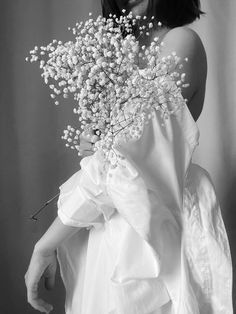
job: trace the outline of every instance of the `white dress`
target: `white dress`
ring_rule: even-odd
[[[186,104],[184,108],[166,120],[165,127],[161,126],[161,119],[158,110],[145,127],[140,139],[128,144],[117,146],[117,150],[125,156],[123,164],[104,172],[102,155],[98,152],[91,156],[83,158],[80,164],[82,169],[76,173],[59,188],[61,192],[58,202],[58,215],[64,224],[81,227],[76,234],[62,243],[58,250],[58,257],[61,274],[66,290],[65,314],[221,314],[233,314],[232,303],[232,265],[229,244],[214,186],[208,172],[198,165],[192,162],[192,155],[199,142],[199,130]]]

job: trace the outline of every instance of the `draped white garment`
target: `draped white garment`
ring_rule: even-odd
[[[60,187],[60,196],[58,202],[58,215],[64,224],[82,228],[73,236],[62,243],[58,250],[58,257],[61,274],[66,290],[66,301],[65,308],[66,314],[214,314],[232,314],[232,265],[229,244],[214,186],[208,172],[204,169],[191,161],[193,152],[199,142],[199,130],[186,104],[184,108],[165,121],[165,127],[161,126],[160,111],[156,113],[146,126],[140,139],[127,144],[123,143],[115,148],[125,156],[124,162],[116,168],[104,172],[102,155],[98,152],[91,156],[83,158],[80,164],[82,168]]]

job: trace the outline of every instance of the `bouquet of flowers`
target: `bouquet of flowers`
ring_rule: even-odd
[[[95,144],[95,150],[101,150],[107,160],[115,165],[118,159],[122,157],[117,154],[114,149],[117,143],[137,139],[141,136],[144,126],[152,116],[155,110],[160,110],[163,120],[186,103],[181,94],[181,88],[189,85],[185,83],[185,73],[180,74],[179,70],[183,66],[174,52],[167,57],[160,57],[162,45],[158,38],[154,39],[149,47],[144,46],[140,47],[138,40],[133,34],[133,27],[139,27],[140,34],[145,32],[147,36],[153,25],[152,20],[144,26],[139,26],[140,21],[146,17],[133,17],[131,13],[117,17],[112,15],[107,19],[99,16],[95,19],[90,17],[87,21],[78,23],[72,30],[75,40],[65,42],[54,40],[45,47],[36,47],[29,52],[31,56],[25,59],[31,62],[39,62],[45,84],[52,90],[51,95],[57,106],[61,98],[68,98],[69,94],[73,95],[75,105],[73,111],[78,117],[78,125],[74,126],[68,125],[62,137],[67,142],[66,146],[77,151],[79,156],[79,134],[84,131],[92,131],[100,138]],[[139,64],[141,59],[146,65],[145,69],[140,69]]]

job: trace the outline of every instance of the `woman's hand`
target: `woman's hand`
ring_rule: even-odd
[[[94,143],[98,141],[100,137],[91,132],[90,133],[86,132],[87,133],[81,133],[80,138],[80,152],[82,156],[83,157],[92,155],[94,152],[93,147]]]
[[[52,305],[48,304],[43,300],[39,298],[38,293],[38,285],[41,279],[44,278],[44,284],[47,290],[51,290],[54,286],[55,280],[55,276],[57,265],[56,251],[50,253],[46,253],[38,250],[34,250],[31,259],[28,269],[25,275],[25,282],[27,289],[27,297],[28,303],[30,303],[32,307],[41,312],[45,313],[49,313],[53,309]]]

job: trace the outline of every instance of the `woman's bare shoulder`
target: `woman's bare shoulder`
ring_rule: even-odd
[[[201,40],[198,34],[193,30],[188,27],[177,27],[170,30],[165,37],[163,41],[164,45],[163,48],[162,55],[168,55],[174,51],[178,57],[180,57],[183,68],[181,72],[185,73],[186,77],[186,82],[191,85],[187,88],[182,90],[182,94],[188,101],[189,108],[196,121],[200,113],[204,99],[205,92],[205,88],[207,73],[207,62],[205,49]],[[185,58],[189,58],[187,63],[183,61]]]
[[[201,41],[200,37],[199,36],[196,31],[195,32],[192,28],[185,26],[181,26],[179,27],[171,28],[166,37],[168,36],[172,36],[176,37],[177,35],[178,39],[184,39],[188,38],[189,39]]]
[[[193,84],[199,85],[200,81],[203,82],[205,81],[207,73],[207,61],[205,49],[203,45],[202,41],[199,36],[195,31],[188,27],[184,26],[185,27],[177,27],[170,30],[165,37],[163,41],[164,44],[163,49],[163,55],[169,54],[176,51],[177,56],[181,58],[181,61],[188,57],[188,65],[184,67],[190,78]]]
[[[167,34],[164,39],[164,43],[166,48],[164,48],[172,51],[176,51],[177,54],[181,57],[186,57],[190,58],[201,57],[206,60],[206,55],[204,46],[201,39],[197,33],[192,29],[188,27],[184,26],[180,27],[177,27],[170,30]]]

